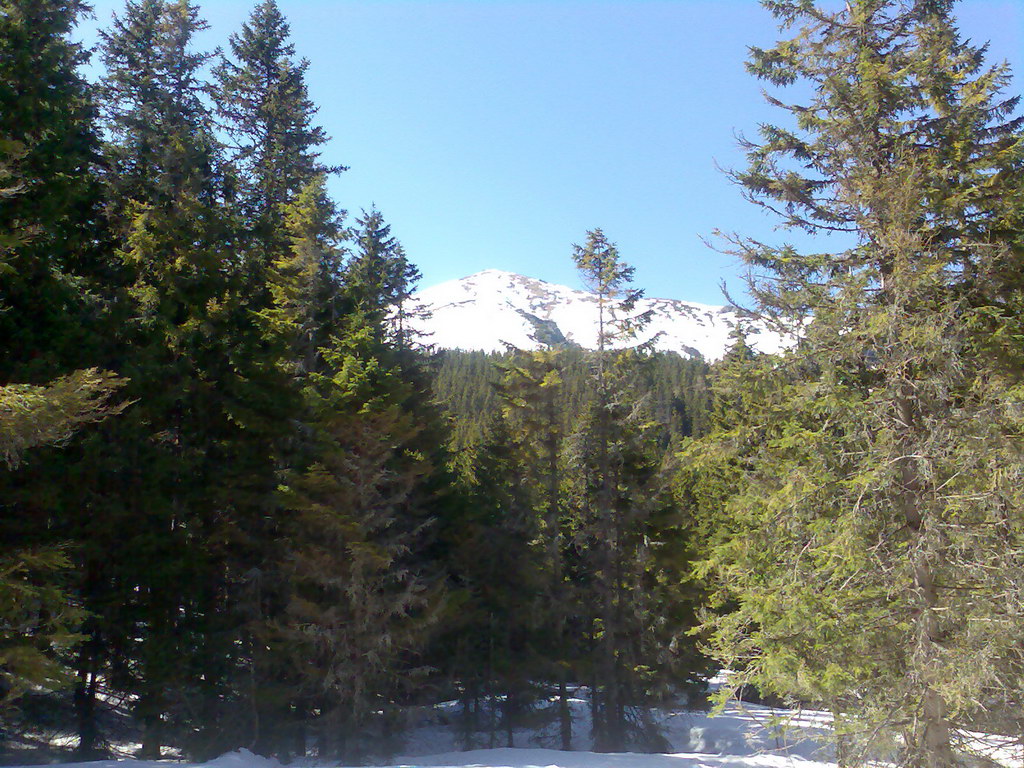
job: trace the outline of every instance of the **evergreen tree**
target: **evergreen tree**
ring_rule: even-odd
[[[83,618],[81,608],[58,580],[58,574],[73,564],[58,546],[7,549],[0,561],[0,716],[6,715],[8,707],[29,688],[51,689],[67,682],[66,669],[56,651],[73,646],[82,638],[77,633]],[[85,369],[60,379],[47,386],[11,385],[0,387],[0,458],[9,470],[17,468],[28,450],[43,445],[64,443],[82,426],[102,419],[124,408],[109,404],[109,397],[124,383],[111,375]]]
[[[118,223],[127,231],[139,211],[131,205],[171,205],[181,193],[191,193],[208,205],[218,191],[215,186],[217,144],[213,136],[212,121],[203,99],[209,89],[202,77],[202,70],[213,55],[191,49],[192,37],[207,28],[196,7],[186,0],[128,0],[122,15],[114,17],[110,30],[101,31],[101,56],[106,70],[100,87],[103,109],[104,126],[111,138],[106,150],[111,162],[110,197]]]
[[[531,498],[535,522],[534,557],[543,576],[545,609],[539,612],[538,628],[547,628],[545,650],[559,692],[559,729],[561,749],[570,750],[572,742],[572,721],[567,688],[571,668],[580,647],[571,640],[569,625],[579,618],[572,604],[565,563],[568,535],[563,489],[564,418],[560,412],[563,385],[561,352],[555,348],[531,352],[515,351],[507,363],[499,364],[504,374],[498,390],[503,402],[503,410],[518,461],[518,472]]]
[[[412,298],[421,275],[417,267],[409,261],[401,245],[391,233],[390,227],[375,208],[356,219],[356,227],[353,235],[357,245],[357,253],[347,266],[345,281],[353,311],[363,314],[371,324],[382,329],[386,340],[399,349],[410,351],[417,347],[417,341],[409,324],[411,313],[415,316]]]
[[[469,750],[480,743],[474,741],[475,732],[486,731],[488,748],[498,747],[499,730],[505,730],[505,746],[514,747],[514,730],[534,703],[539,683],[549,671],[542,657],[546,651],[537,640],[548,614],[542,602],[545,586],[544,564],[536,555],[539,546],[537,521],[529,486],[521,480],[524,467],[501,411],[494,411],[483,441],[460,455],[460,490],[465,508],[459,516],[448,562],[452,587],[439,644],[453,650],[445,666],[459,686],[463,710],[463,747]]]
[[[0,273],[0,365],[5,459],[15,464],[26,446],[42,443],[66,443],[77,426],[101,415],[103,398],[114,388],[114,380],[93,368],[105,364],[111,325],[109,280],[115,272],[109,252],[109,237],[102,213],[95,111],[87,85],[76,70],[88,57],[68,39],[85,3],[11,0],[0,4]],[[3,590],[9,621],[5,640],[8,691],[67,677],[68,649],[55,658],[52,639],[66,646],[68,632],[81,632],[78,567],[87,533],[71,524],[80,515],[81,499],[70,499],[69,481],[90,464],[73,448],[0,474],[3,515],[0,531],[6,551]],[[26,663],[37,671],[25,674]]]
[[[308,96],[305,75],[309,62],[295,58],[289,27],[274,0],[258,3],[240,31],[229,39],[229,56],[222,56],[214,70],[216,111],[229,140],[235,174],[228,194],[243,226],[238,242],[247,310],[257,317],[261,342],[253,351],[266,363],[250,376],[250,431],[269,447],[274,471],[300,473],[330,460],[324,440],[316,437],[327,429],[319,420],[327,417],[311,381],[332,371],[323,357],[334,335],[342,333],[342,317],[347,310],[340,290],[344,211],[337,211],[326,190],[326,175],[344,168],[326,166],[318,159],[327,134],[313,122],[317,109]],[[262,508],[243,525],[244,551],[235,556],[237,571],[249,585],[244,598],[246,667],[243,671],[251,713],[249,728],[255,749],[284,756],[305,750],[299,735],[307,712],[304,674],[294,668],[294,655],[285,638],[292,619],[288,614],[293,586],[288,556],[278,547],[281,537],[300,536],[298,540],[282,548],[287,552],[301,547],[302,533],[277,522],[285,500],[265,485],[253,489],[253,498]],[[270,367],[285,378],[276,383]]]
[[[55,377],[96,363],[96,333],[103,302],[94,280],[103,272],[103,254],[97,246],[103,239],[99,189],[96,179],[98,152],[94,108],[84,82],[76,70],[88,57],[68,38],[85,3],[44,0],[5,0],[0,6],[0,163],[2,255],[0,295],[5,311],[0,314],[0,382],[46,383]]]
[[[781,215],[784,225],[816,232],[849,231],[854,242],[842,252],[806,254],[737,238],[734,245],[747,262],[769,274],[751,287],[762,313],[799,338],[780,358],[737,359],[737,371],[719,383],[719,397],[745,407],[708,445],[739,482],[724,508],[730,526],[711,547],[706,567],[720,582],[732,609],[707,621],[717,657],[766,692],[819,702],[835,711],[843,761],[863,760],[887,744],[900,764],[935,767],[956,765],[959,735],[992,689],[1020,690],[1016,649],[1021,593],[1013,574],[1021,567],[1019,422],[1014,403],[1020,386],[1020,292],[1019,245],[1008,242],[1019,229],[1020,120],[1011,117],[1017,101],[1000,95],[1009,81],[1006,67],[983,68],[983,50],[961,41],[951,17],[952,3],[859,0],[839,9],[786,0],[766,4],[792,36],[767,50],[753,49],[750,70],[778,87],[800,82],[809,87],[806,104],[772,102],[794,115],[795,129],[764,125],[760,144],[749,144],[750,168],[735,175],[751,199]]]
[[[704,433],[708,427],[709,397],[706,379],[709,365],[701,359],[686,359],[674,353],[652,353],[638,380],[638,395],[648,399],[656,426],[659,445],[672,453],[682,438]],[[490,353],[479,351],[442,350],[438,355],[434,394],[453,420],[452,447],[457,458],[460,449],[479,444],[491,414],[502,407],[496,388],[501,370],[513,361],[509,353]],[[561,433],[569,432],[584,410],[592,385],[585,359],[585,350],[577,347],[558,347],[560,385],[557,389],[557,411]]]
[[[481,351],[441,350],[438,355],[438,363],[434,381],[433,396],[448,416],[451,423],[451,440],[450,451],[458,464],[463,451],[482,442],[493,414],[500,409],[500,401],[495,388],[501,376],[498,367],[504,358]]]
[[[285,339],[288,350],[285,356],[292,374],[301,380],[324,369],[320,353],[325,348],[332,333],[338,332],[347,306],[342,295],[343,252],[340,244],[344,235],[341,220],[327,193],[324,176],[315,176],[285,209],[285,225],[291,241],[291,248],[275,260],[270,276],[270,288],[274,306],[262,313],[271,334]]]
[[[359,738],[377,711],[387,712],[400,688],[396,672],[420,645],[424,628],[431,622],[438,591],[427,580],[420,557],[425,529],[429,522],[438,469],[433,459],[439,440],[429,432],[435,418],[423,395],[429,385],[417,356],[390,327],[398,302],[412,291],[404,281],[415,274],[378,214],[354,234],[356,253],[341,269],[337,220],[318,177],[288,209],[293,255],[277,262],[273,290],[275,306],[265,315],[296,344],[291,369],[303,388],[306,441],[300,452],[304,463],[289,473],[281,502],[295,513],[284,530],[286,609],[279,637],[297,648],[295,704],[304,720],[316,709],[321,754],[359,755],[368,745]]]
[[[395,375],[379,368],[379,359],[362,357],[357,349],[340,344],[326,353],[335,373],[320,377],[315,407],[320,442],[315,463],[289,481],[285,495],[286,507],[298,513],[289,536],[290,562],[289,639],[298,644],[302,692],[312,707],[320,711],[319,754],[357,757],[367,746],[358,739],[375,710],[390,708],[389,693],[396,688],[392,679],[400,658],[416,648],[422,628],[421,620],[432,599],[426,585],[410,564],[410,554],[421,532],[409,519],[409,505],[415,502],[417,486],[428,467],[405,451],[420,429],[411,416],[382,394],[380,377]]]
[[[315,382],[332,372],[323,355],[342,328],[345,309],[341,291],[343,225],[326,191],[324,177],[317,176],[281,211],[290,248],[280,254],[266,270],[270,306],[253,311],[263,344],[253,352],[267,364],[252,375],[261,407],[247,416],[251,437],[270,447],[274,463],[270,478],[297,477],[312,466],[323,464],[335,449],[319,434],[326,428],[319,422],[329,415]],[[304,730],[313,695],[302,668],[310,651],[304,643],[294,646],[291,610],[295,554],[308,532],[288,521],[295,515],[286,508],[301,504],[292,493],[284,495],[264,484],[251,489],[256,508],[239,524],[240,545],[232,555],[233,567],[243,588],[238,596],[244,652],[235,686],[249,702],[245,726],[250,742],[260,753],[287,756],[305,751]],[[251,296],[248,307],[261,307],[264,296]]]
[[[120,410],[107,404],[110,395],[125,383],[110,374],[88,369],[64,377],[46,386],[24,385],[5,385],[0,391],[0,459],[10,470],[20,465],[27,450],[43,445],[59,445],[67,442],[81,426],[100,420]]]
[[[667,481],[651,439],[644,401],[635,399],[637,373],[650,344],[629,346],[635,334],[649,321],[649,313],[634,313],[634,306],[643,293],[630,286],[633,272],[600,230],[593,230],[584,246],[574,246],[574,260],[583,280],[595,297],[598,315],[597,350],[592,354],[593,400],[571,439],[570,464],[578,469],[572,479],[573,504],[577,511],[579,544],[585,551],[585,567],[592,584],[594,605],[591,632],[594,648],[592,675],[595,684],[592,705],[596,745],[603,751],[622,751],[627,743],[627,707],[643,700],[647,692],[639,676],[646,656],[634,641],[643,638],[657,625],[644,623],[653,607],[640,598],[645,577],[652,565],[650,543],[659,536],[652,526],[656,511],[672,508],[667,495]]]
[[[210,57],[192,49],[192,38],[206,26],[189,0],[133,0],[103,36],[102,53],[108,71],[102,84],[111,166],[108,185],[126,285],[127,319],[120,331],[121,352],[113,367],[131,378],[129,393],[139,404],[107,434],[106,447],[95,446],[116,482],[97,490],[92,503],[104,506],[107,526],[97,530],[120,538],[106,543],[111,551],[129,552],[87,579],[98,591],[89,598],[97,616],[94,647],[110,651],[111,684],[135,695],[135,713],[143,728],[142,754],[155,757],[176,729],[189,730],[188,715],[176,702],[199,694],[225,675],[218,660],[234,647],[223,631],[212,631],[225,589],[222,549],[212,543],[225,540],[249,506],[252,480],[237,474],[247,469],[261,479],[264,497],[273,489],[273,473],[264,460],[254,471],[245,436],[244,376],[255,363],[234,355],[245,351],[245,296],[236,289],[232,241],[236,227],[224,208],[221,167],[210,114],[203,102],[202,68]]]
[[[331,374],[330,366],[323,358],[333,335],[341,333],[344,304],[340,291],[344,211],[338,211],[326,192],[326,174],[344,169],[327,167],[318,159],[327,134],[313,122],[317,109],[309,98],[305,78],[308,61],[296,59],[288,24],[273,0],[258,3],[238,33],[230,36],[228,56],[222,56],[214,70],[217,116],[228,137],[237,183],[230,196],[243,227],[238,243],[248,310],[257,316],[262,344],[254,350],[267,365],[254,372],[253,430],[271,450],[275,470],[300,474],[316,462],[326,462],[324,442],[317,438],[325,412],[310,389],[313,377]],[[245,593],[245,618],[252,742],[261,752],[286,755],[305,749],[298,740],[304,713],[302,675],[293,668],[294,655],[281,631],[290,626],[291,564],[279,545],[281,537],[301,534],[278,522],[284,500],[265,485],[253,492],[264,508],[245,523],[245,552],[238,557],[238,573],[258,576]],[[285,378],[275,383],[269,367]]]
[[[476,598],[481,592],[498,601],[506,588],[529,593],[521,608],[531,616],[523,630],[533,654],[513,657],[535,678],[559,686],[558,726],[563,748],[571,748],[573,733],[567,683],[594,680],[594,661],[601,646],[594,644],[600,547],[593,544],[596,521],[581,473],[591,473],[595,451],[591,403],[596,391],[592,353],[573,347],[525,352],[515,350],[499,355],[445,351],[434,391],[454,418],[453,455],[459,477],[467,484],[471,510],[504,510],[482,529],[479,517],[470,513],[455,536],[455,600],[466,626],[477,621],[475,632],[464,631],[463,621],[446,625],[442,642],[455,649],[454,672],[465,698],[466,744],[473,743],[469,734],[496,724],[481,717],[480,698],[508,683],[494,673],[505,646],[501,627],[489,628]],[[643,703],[690,683],[699,684],[708,662],[681,634],[695,623],[695,610],[703,595],[687,573],[697,526],[676,498],[667,492],[673,429],[646,410],[675,415],[682,431],[685,418],[704,423],[703,362],[652,354],[642,365],[624,364],[612,378],[622,386],[621,401],[641,404],[632,423],[615,423],[616,434],[630,435],[632,472],[623,482],[638,499],[649,497],[649,504],[630,513],[623,558],[632,563],[621,589],[643,590],[640,599],[630,595],[621,613],[623,630],[618,654],[623,663],[624,718],[632,724],[643,724]],[[484,534],[505,543],[501,561],[507,576],[500,588],[481,585],[481,566],[463,561],[462,551],[480,551]],[[518,552],[505,528],[523,520],[529,549],[526,569],[514,563]],[[658,742],[655,732],[624,726],[627,739],[649,746]],[[503,424],[493,421],[496,412],[504,412]]]
[[[229,42],[232,58],[222,57],[216,69],[218,113],[234,147],[234,161],[241,173],[241,201],[245,218],[253,230],[260,263],[267,264],[282,248],[280,223],[284,208],[317,176],[345,170],[341,167],[329,167],[320,162],[318,149],[329,140],[323,129],[312,122],[317,109],[309,98],[305,77],[310,62],[304,59],[296,60],[289,27],[275,0],[261,0],[239,33],[232,35]]]

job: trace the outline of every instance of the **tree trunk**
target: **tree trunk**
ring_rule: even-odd
[[[911,672],[918,675],[924,686],[917,723],[913,733],[913,743],[907,745],[909,762],[917,768],[952,768],[956,764],[951,745],[946,703],[932,684],[935,662],[942,638],[936,611],[940,602],[934,579],[934,564],[939,553],[935,552],[934,534],[928,530],[927,512],[920,503],[923,490],[911,437],[917,423],[917,413],[910,396],[905,394],[896,403],[901,427],[907,435],[901,447],[900,469],[901,487],[898,501],[911,536],[910,548],[912,559],[914,591],[918,604],[915,618],[917,647],[912,650]],[[910,382],[904,384],[904,392],[910,392]]]
[[[833,708],[832,711],[834,728],[837,735],[836,740],[836,761],[838,768],[850,768],[854,765],[853,756],[851,752],[851,741],[849,735],[842,731],[842,714],[837,708]]]
[[[75,756],[78,761],[91,761],[99,759],[103,756],[98,748],[99,733],[96,717],[96,699],[98,680],[95,670],[95,657],[91,640],[83,649],[79,657],[77,677],[73,695],[79,741]]]
[[[558,665],[558,706],[561,749],[569,752],[572,748],[572,716],[568,701],[567,688],[568,639],[566,631],[566,600],[564,596],[563,540],[561,520],[559,514],[560,485],[559,458],[559,435],[556,426],[559,422],[558,408],[553,390],[549,386],[545,403],[547,427],[545,450],[547,466],[546,511],[548,558],[551,569],[551,603],[554,613],[557,654],[566,654],[565,663]]]
[[[611,585],[605,585],[604,606],[604,622],[601,654],[602,698],[602,734],[600,751],[615,752],[622,751],[622,743],[621,724],[618,717],[619,707],[619,694],[617,678],[617,667],[614,625],[614,603]]]
[[[138,751],[138,757],[143,760],[159,760],[161,757],[161,741],[160,716],[154,713],[146,714],[142,719],[143,731],[141,745]]]
[[[601,698],[599,690],[599,675],[596,661],[600,648],[591,632],[587,649],[588,653],[587,657],[595,660],[590,666],[589,673],[591,721],[592,738],[594,751],[599,751],[599,745],[602,738],[603,730],[601,708]]]
[[[334,752],[334,742],[332,735],[334,729],[331,722],[332,718],[327,713],[322,713],[319,719],[317,746],[318,758],[320,762],[326,762]]]
[[[514,748],[514,729],[513,724],[515,704],[513,691],[509,690],[506,695],[504,706],[504,720],[506,735],[506,747],[510,748]]]
[[[572,751],[572,718],[568,700],[567,690],[567,686],[565,678],[566,672],[560,669],[559,690],[559,719],[560,725],[561,747],[563,751]]]
[[[154,596],[154,589],[150,587],[148,604],[150,611],[150,634],[147,645],[143,648],[142,671],[142,690],[137,706],[137,710],[143,729],[139,758],[149,760],[160,760],[162,741],[162,716],[167,710],[167,701],[168,669],[159,643],[165,641],[169,634],[172,622],[167,615],[168,606]]]

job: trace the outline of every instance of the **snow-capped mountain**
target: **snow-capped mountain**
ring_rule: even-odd
[[[533,336],[551,342],[567,342],[590,348],[596,347],[598,313],[597,300],[589,293],[513,273],[492,269],[427,288],[413,297],[430,315],[413,323],[416,329],[425,335],[424,341],[441,348],[471,350],[504,351],[506,342],[526,350],[540,346]],[[641,299],[634,312],[653,311],[653,319],[637,340],[645,341],[657,335],[654,348],[663,351],[673,351],[685,356],[702,355],[707,361],[721,358],[728,346],[730,332],[737,322],[749,328],[748,344],[763,352],[776,352],[784,345],[782,337],[761,327],[732,308],[666,299]]]

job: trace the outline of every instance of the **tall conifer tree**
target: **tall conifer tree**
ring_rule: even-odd
[[[314,340],[318,345],[302,383],[312,432],[308,466],[289,475],[283,503],[297,514],[288,530],[288,635],[304,653],[300,670],[301,690],[311,707],[320,711],[321,754],[357,755],[366,747],[358,737],[374,711],[389,709],[400,659],[415,651],[437,595],[415,553],[432,516],[432,483],[438,471],[432,459],[438,440],[429,433],[433,409],[421,398],[427,384],[414,350],[402,347],[390,326],[398,298],[410,292],[405,277],[412,274],[400,246],[378,215],[361,221],[354,235],[356,251],[340,276],[323,236],[331,217],[316,188],[298,198],[308,203],[301,211],[297,202],[289,221],[298,226],[292,285],[306,287],[296,292],[274,289],[281,317],[292,316],[291,326],[303,346]],[[310,295],[327,286],[326,302],[306,306],[293,297]]]
[[[1023,596],[1013,575],[1022,566],[1020,420],[1016,407],[1023,351],[1015,339],[1021,324],[1020,246],[1007,241],[1019,227],[1021,121],[1012,117],[1017,100],[1001,95],[1009,80],[1006,67],[984,68],[983,50],[960,40],[948,1],[853,0],[841,8],[786,0],[766,4],[790,35],[771,49],[752,49],[751,72],[777,86],[803,83],[807,100],[794,106],[770,99],[793,117],[794,127],[763,126],[759,143],[749,144],[750,168],[735,175],[752,200],[777,213],[788,228],[850,233],[852,244],[836,253],[806,253],[736,238],[736,249],[750,265],[769,274],[751,286],[760,311],[795,336],[793,348],[778,358],[752,358],[721,383],[719,395],[748,408],[709,444],[729,457],[740,487],[728,503],[729,532],[714,543],[707,563],[736,609],[708,622],[717,656],[768,692],[817,701],[833,709],[847,762],[887,745],[900,764],[932,768],[956,765],[959,736],[991,688],[1020,690],[1015,644]]]
[[[234,161],[240,172],[242,209],[255,238],[256,256],[264,266],[282,251],[281,224],[284,209],[315,176],[344,170],[341,166],[327,167],[320,160],[320,148],[329,140],[324,130],[312,122],[318,109],[309,98],[305,77],[310,62],[295,58],[295,47],[290,41],[290,29],[275,0],[262,0],[254,9],[249,19],[229,41],[231,56],[222,58],[215,71],[217,82],[217,110],[234,147]]]
[[[123,356],[115,365],[132,379],[130,394],[140,402],[110,436],[111,465],[118,482],[112,498],[105,499],[107,515],[132,520],[131,550],[147,557],[117,558],[117,570],[106,579],[120,594],[104,645],[121,655],[110,681],[136,694],[136,715],[143,725],[143,755],[156,756],[169,736],[162,731],[182,725],[168,716],[179,697],[192,696],[223,673],[202,666],[210,657],[209,641],[223,634],[208,631],[224,588],[212,540],[221,538],[245,500],[235,474],[221,475],[242,463],[238,375],[249,363],[230,359],[240,340],[231,325],[240,314],[234,285],[233,225],[223,206],[222,170],[210,114],[204,103],[203,67],[211,56],[193,50],[193,37],[206,26],[189,0],[131,0],[103,37],[102,54],[107,70],[102,89],[112,159],[109,186],[131,311],[122,332]]]
[[[559,735],[562,750],[570,750],[572,743],[572,721],[567,685],[579,646],[572,641],[568,630],[571,619],[579,619],[573,607],[565,560],[569,536],[563,489],[564,416],[561,412],[563,389],[561,350],[551,348],[532,352],[515,351],[508,362],[499,364],[503,377],[498,389],[520,473],[532,502],[535,557],[544,582],[545,610],[541,611],[536,629],[546,628],[544,647],[551,663],[550,671],[557,680],[559,695]]]
[[[590,357],[593,396],[589,408],[571,439],[570,463],[578,469],[572,480],[574,503],[579,519],[579,536],[587,554],[584,567],[594,582],[592,633],[594,641],[593,676],[596,685],[593,702],[595,738],[599,750],[622,751],[627,743],[627,708],[647,699],[651,680],[643,680],[639,672],[653,658],[646,651],[657,645],[650,640],[659,623],[651,621],[655,610],[666,608],[668,600],[656,609],[639,596],[655,592],[653,584],[667,580],[656,578],[652,544],[664,534],[651,523],[661,514],[671,517],[672,504],[667,495],[667,481],[652,436],[645,402],[637,397],[636,381],[651,343],[635,343],[635,338],[651,318],[649,312],[637,312],[634,307],[643,292],[630,286],[634,269],[622,261],[615,245],[599,230],[593,230],[583,246],[574,246],[574,261],[597,306],[597,348]],[[669,624],[664,644],[686,628]]]
[[[101,411],[95,397],[110,389],[110,378],[88,369],[108,362],[110,285],[104,285],[115,273],[104,216],[99,178],[99,141],[89,88],[76,70],[88,57],[69,38],[85,3],[11,0],[0,4],[0,212],[0,379],[3,401],[5,450],[9,464],[27,444],[65,439],[80,416]],[[82,502],[65,489],[90,461],[71,449],[0,475],[3,526],[0,532],[7,553],[5,601],[25,620],[6,624],[9,629],[32,626],[31,613],[54,616],[51,628],[82,630],[67,619],[83,617],[58,603],[78,599],[82,554],[93,534],[88,526],[79,526]],[[35,658],[33,650],[6,636],[8,681],[24,678],[10,662],[23,650],[25,659]],[[58,666],[51,655],[38,684]],[[75,543],[61,556],[54,544]],[[53,568],[58,563],[77,566],[75,570]],[[40,603],[25,597],[35,593]]]
[[[89,57],[68,38],[86,4],[45,0],[5,0],[0,6],[0,166],[3,175],[0,214],[3,254],[0,300],[6,307],[0,315],[0,346],[5,352],[0,361],[0,384],[12,381],[43,383],[57,375],[95,363],[97,324],[102,305],[94,279],[103,272],[101,199],[97,178],[99,144],[95,126],[95,110],[85,83],[76,70]]]
[[[270,272],[270,289],[274,306],[263,312],[268,331],[283,338],[288,349],[285,359],[291,374],[301,380],[324,369],[320,353],[327,345],[330,334],[338,332],[348,305],[342,297],[343,251],[341,246],[345,234],[341,219],[328,195],[324,176],[315,176],[284,210],[285,224],[290,241],[290,249],[276,258]]]

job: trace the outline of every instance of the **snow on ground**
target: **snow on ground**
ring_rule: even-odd
[[[282,768],[281,764],[276,760],[256,755],[246,749],[242,749],[228,753],[206,763],[202,764],[202,768]],[[157,761],[150,761],[131,759],[122,759],[75,763],[68,763],[60,764],[60,768],[168,768],[172,766],[176,768],[199,768],[200,764],[178,763],[165,760]],[[16,766],[12,768],[27,768]]]
[[[762,753],[793,756],[808,759],[828,759],[830,753],[826,738],[830,716],[816,712],[794,712],[732,701],[721,714],[713,716],[708,712],[681,707],[653,710],[648,729],[663,739],[665,752],[748,756]],[[468,744],[452,724],[458,720],[459,711],[457,702],[448,702],[431,709],[406,735],[400,764],[423,763],[423,755],[448,755],[461,752],[466,747],[481,749],[506,745],[506,733],[499,729],[493,739],[486,733],[476,733]],[[540,728],[516,730],[513,740],[515,747],[531,749],[551,749],[556,756],[566,754],[555,749],[560,743],[557,723],[553,719]],[[591,749],[589,707],[586,688],[580,688],[570,701],[573,717],[573,748],[581,752]],[[543,765],[561,764],[555,761]]]
[[[712,718],[708,713],[680,708],[657,710],[651,723],[665,740],[665,751],[654,754],[627,753],[603,754],[589,751],[589,707],[583,689],[578,697],[572,699],[574,746],[578,751],[566,752],[554,748],[558,742],[557,723],[550,723],[538,729],[515,731],[514,747],[485,748],[490,740],[488,734],[475,734],[468,751],[456,725],[459,709],[455,701],[424,709],[422,719],[407,733],[401,755],[384,762],[392,766],[451,766],[479,768],[759,768],[835,768],[827,763],[828,753],[820,739],[827,727],[827,719],[819,713],[802,713],[787,727],[781,726],[782,712],[755,705],[732,704],[720,715]],[[241,749],[204,764],[201,768],[282,768],[278,762]],[[167,768],[168,763],[125,759],[63,765],[62,768]],[[506,732],[500,731],[495,734],[496,744],[505,744]],[[192,768],[192,764],[175,764],[185,768]]]
[[[579,689],[571,702],[573,713],[573,752],[554,749],[558,742],[557,723],[550,722],[540,727],[513,733],[514,749],[502,746],[508,736],[501,729],[493,735],[476,733],[468,744],[458,731],[459,705],[454,701],[423,708],[419,720],[412,722],[399,756],[371,764],[411,768],[719,768],[835,768],[827,738],[831,717],[823,712],[782,710],[733,701],[718,715],[682,707],[657,710],[645,725],[662,739],[662,752],[606,754],[589,751],[589,706],[586,700],[586,689]],[[177,768],[282,768],[280,762],[240,749],[203,764],[169,763]],[[1022,768],[1020,743],[994,737],[968,735],[975,739],[978,754],[986,755],[993,763]],[[62,768],[168,768],[169,761],[156,762],[125,759],[63,765]],[[300,764],[305,768],[326,765],[306,762]]]
[[[397,762],[402,766],[435,766],[483,768],[795,768],[835,768],[831,764],[775,755],[751,755],[745,756],[686,753],[643,754],[637,753],[606,754],[589,752],[568,752],[546,749],[518,749],[501,748],[497,749],[450,753],[420,758],[411,763]]]

